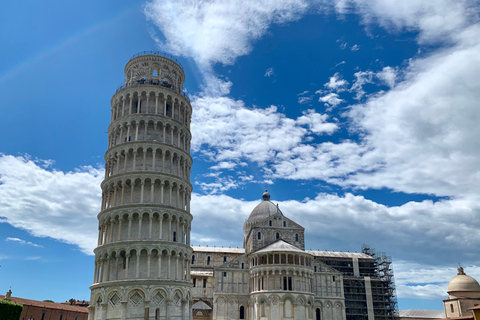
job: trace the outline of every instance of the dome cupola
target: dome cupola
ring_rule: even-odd
[[[459,265],[457,274],[449,283],[447,291],[450,297],[450,298],[455,297],[465,297],[473,295],[476,297],[480,297],[480,286],[478,282],[473,278],[465,274],[464,269]]]
[[[270,200],[270,195],[266,189],[262,196],[263,200],[263,201],[254,208],[249,217],[247,221],[251,223],[256,222],[268,217],[277,213],[277,212],[283,215],[278,207],[278,205],[273,204]]]

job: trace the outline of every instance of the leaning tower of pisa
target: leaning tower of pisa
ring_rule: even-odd
[[[189,128],[192,110],[189,100],[182,90],[185,77],[182,67],[173,59],[155,52],[143,52],[132,57],[125,67],[125,81],[116,91],[111,100],[111,121],[108,131],[108,148],[105,155],[105,178],[101,185],[102,191],[101,211],[98,215],[99,227],[98,245],[95,251],[95,269],[89,311],[89,320],[128,319],[144,320],[191,319],[191,289],[189,260],[192,254],[190,235],[192,216],[189,211],[192,187],[190,180],[191,158],[189,153],[191,137]]]

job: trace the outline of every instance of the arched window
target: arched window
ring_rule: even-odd
[[[321,320],[321,312],[319,308],[317,308],[316,311],[316,320]]]
[[[195,260],[195,255],[192,255],[192,260],[191,264],[194,264]]]
[[[207,259],[207,265],[210,265],[210,256],[208,256]]]
[[[176,231],[174,231],[173,234],[173,241],[176,242]]]
[[[295,241],[299,242],[297,241],[299,241],[299,237],[297,233],[295,236]]]
[[[258,240],[261,240],[261,232],[258,232]]]
[[[279,239],[279,233],[277,231],[276,235],[276,239]]]
[[[241,306],[239,311],[240,317],[239,315],[239,319],[245,319],[245,313],[244,306]]]
[[[159,320],[160,318],[160,310],[158,307],[155,311],[155,320]]]
[[[269,226],[272,226],[272,221],[270,219],[269,224]]]
[[[157,70],[154,70],[152,75],[156,77],[158,75]]]
[[[283,227],[286,227],[286,221],[283,221]]]

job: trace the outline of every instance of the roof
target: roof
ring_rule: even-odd
[[[198,301],[192,305],[192,309],[199,310],[212,310],[212,308],[204,302],[201,300]]]
[[[371,256],[363,253],[349,252],[344,252],[324,251],[319,251],[310,250],[306,251],[306,252],[313,255],[317,257],[328,257],[349,258],[353,258],[355,257],[361,259],[365,259],[374,260],[376,259]]]
[[[257,251],[251,253],[258,254],[256,253],[279,252],[291,252],[304,253],[306,252],[292,245],[281,239],[278,240],[262,248]]]
[[[399,317],[406,318],[421,318],[436,319],[440,319],[445,317],[445,313],[444,310],[431,310],[411,309],[405,309],[407,310],[402,310],[398,311]]]
[[[191,269],[190,275],[191,274],[193,276],[213,276],[213,269],[211,270],[199,270]]]
[[[254,208],[249,217],[247,221],[250,222],[256,222],[273,215],[277,213],[279,213],[283,215],[278,207],[278,205],[273,204],[270,200],[270,194],[265,189],[265,193],[262,195],[263,201]]]
[[[465,274],[459,274],[452,278],[452,279],[449,283],[447,291],[448,293],[461,292],[480,292],[480,286],[478,282],[473,278]]]
[[[11,297],[9,301],[26,306],[32,306],[42,308],[55,309],[60,310],[77,312],[82,313],[88,313],[88,309],[89,308],[85,307],[70,305],[65,305],[60,303],[48,302],[34,300],[26,299],[15,297]],[[4,295],[0,295],[0,300],[4,300],[5,296]]]
[[[204,246],[206,247],[200,246],[191,246],[195,253],[196,252],[203,252],[222,253],[236,253],[241,254],[245,253],[245,249],[243,248],[234,248],[214,247],[216,246],[212,247]]]

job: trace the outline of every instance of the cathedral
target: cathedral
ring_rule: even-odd
[[[266,191],[243,225],[243,248],[203,247],[191,247],[190,239],[192,216],[190,209],[192,186],[190,179],[192,160],[190,153],[190,125],[192,109],[188,96],[183,89],[185,75],[179,62],[154,51],[141,53],[132,57],[125,67],[125,81],[117,89],[111,100],[111,121],[108,131],[108,148],[105,155],[105,178],[101,185],[102,192],[98,244],[95,250],[95,265],[88,320],[174,320],[199,319],[232,320],[237,319],[260,320],[385,320],[395,318],[396,300],[390,259],[365,246],[358,252],[305,251],[304,227],[289,219],[270,199],[270,194]]]

